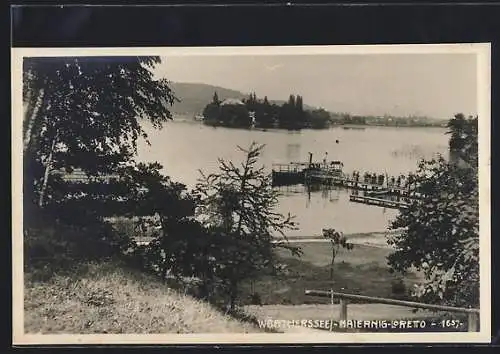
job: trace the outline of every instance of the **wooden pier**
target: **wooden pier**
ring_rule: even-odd
[[[278,186],[298,184],[304,183],[304,171],[308,165],[304,163],[290,163],[286,164],[272,164],[272,182],[274,186]]]
[[[404,209],[408,208],[410,204],[405,202],[400,201],[396,201],[388,199],[380,198],[373,197],[363,196],[352,194],[350,197],[350,201],[360,203],[377,206],[395,209]]]
[[[351,177],[345,174],[337,176],[329,176],[324,174],[312,173],[307,173],[306,171],[304,178],[306,184],[322,184],[338,186],[349,189],[364,191],[375,195],[379,194],[384,195],[408,196],[412,193],[408,187],[395,186],[383,184],[376,184],[355,180]]]
[[[312,178],[318,180],[313,183],[324,184],[328,178],[343,178],[342,165],[344,164],[340,161],[332,161],[327,164],[326,159],[322,162],[314,162],[312,159],[312,154],[310,154],[309,162],[305,163],[301,162],[279,163],[272,164],[272,181],[273,185],[278,186],[289,184],[303,184],[310,183]]]
[[[328,172],[304,170],[289,168],[284,166],[279,170],[273,170],[272,175],[273,185],[278,186],[294,184],[317,185],[327,185],[362,191],[373,194],[370,196],[383,195],[393,195],[407,197],[414,193],[407,187],[383,184],[376,184],[355,180],[350,176],[341,172]]]
[[[350,174],[343,172],[343,163],[340,161],[333,161],[327,162],[326,158],[321,162],[313,162],[311,153],[309,153],[309,161],[305,163],[301,162],[277,163],[272,165],[272,182],[274,186],[282,186],[295,184],[337,186],[343,188],[361,191],[365,192],[365,197],[378,199],[376,198],[381,195],[390,196],[396,196],[406,198],[418,198],[417,193],[414,192],[415,186],[411,183],[411,179],[405,181],[405,176],[401,175],[397,177],[392,175],[390,179],[387,174],[366,173],[362,175],[356,171]]]

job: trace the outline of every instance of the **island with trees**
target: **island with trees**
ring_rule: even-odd
[[[323,108],[305,108],[302,95],[290,94],[288,101],[279,104],[275,101],[269,101],[266,95],[261,99],[254,93],[243,99],[228,98],[222,101],[215,90],[211,103],[206,105],[201,116],[205,124],[213,126],[221,126],[239,128],[272,128],[293,130],[308,129],[325,129],[335,126],[380,126],[403,127],[445,127],[448,120],[434,119],[426,116],[410,115],[406,117],[400,117],[386,114],[382,116],[366,115],[355,115],[348,113],[332,113]]]
[[[220,100],[215,91],[212,102],[207,105],[203,111],[204,123],[209,125],[235,127],[240,128],[248,128],[252,127],[261,128],[271,128],[288,129],[293,130],[306,128],[321,129],[327,128],[333,123],[329,112],[323,109],[305,110],[302,96],[290,94],[288,101],[279,106],[277,103],[271,103],[266,96],[262,99],[257,98],[255,93],[250,94],[248,98],[242,100],[232,99]]]

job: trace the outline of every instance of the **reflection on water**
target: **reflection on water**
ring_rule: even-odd
[[[161,132],[148,130],[151,146],[142,143],[138,145],[139,159],[143,161],[159,161],[164,167],[164,173],[192,188],[199,177],[199,168],[205,172],[215,172],[218,167],[217,159],[221,158],[238,162],[242,160],[243,154],[237,150],[236,146],[248,147],[252,141],[266,145],[259,163],[270,173],[272,163],[306,162],[309,152],[313,153],[313,160],[322,160],[328,153],[328,160],[341,160],[344,164],[344,171],[372,172],[393,175],[405,174],[416,169],[419,158],[432,158],[437,152],[446,155],[448,137],[444,134],[445,130],[438,128],[411,128],[367,127],[363,130],[334,128],[327,130],[305,130],[298,132],[279,131],[270,129],[266,131],[207,127],[201,124],[193,124],[170,122]],[[307,189],[303,186],[280,187],[281,193],[279,211],[284,214],[291,213],[299,224],[299,230],[291,232],[288,235],[320,235],[323,228],[330,227],[349,233],[358,233],[384,230],[397,214],[397,210],[366,205],[349,201],[349,191],[340,189],[330,189],[318,186]]]
[[[288,236],[316,236],[321,234],[323,228],[333,228],[348,233],[361,233],[385,230],[389,225],[390,221],[396,217],[398,211],[394,209],[371,206],[350,201],[349,196],[353,191],[337,187],[313,185],[313,186],[296,185],[276,187],[280,194],[280,208],[291,213],[300,226],[299,230],[288,231]]]
[[[274,188],[279,192],[281,199],[285,198],[290,197],[294,195],[300,195],[304,197],[306,208],[309,208],[312,200],[318,197],[321,197],[324,206],[328,206],[330,202],[331,203],[336,203],[340,201],[341,188],[334,186],[322,185],[316,184],[308,185],[296,184],[298,185],[279,186]]]
[[[301,155],[301,147],[300,143],[290,143],[288,144],[287,145],[287,149],[286,154],[289,159],[289,161],[300,161],[304,158]]]

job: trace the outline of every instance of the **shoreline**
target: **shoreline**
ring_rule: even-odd
[[[237,129],[246,130],[273,131],[273,130],[280,131],[286,131],[293,130],[291,131],[310,130],[329,130],[335,128],[360,129],[371,128],[435,128],[446,129],[446,126],[436,125],[394,125],[372,124],[332,124],[327,127],[319,127],[315,128],[311,127],[304,127],[293,129],[274,127],[244,127],[220,124],[215,124],[205,123],[199,120],[184,118],[174,119],[168,123],[182,123],[199,124],[204,125],[208,127]]]
[[[359,233],[343,234],[347,237],[348,241],[354,244],[380,248],[384,248],[391,249],[391,248],[386,242],[386,236],[392,234],[398,233],[398,230],[378,231],[371,232]],[[288,242],[291,243],[312,243],[329,242],[329,240],[324,238],[322,235],[315,235],[313,236],[287,236]],[[153,239],[145,237],[143,238],[135,238],[137,245],[146,245]],[[281,237],[276,239],[276,241],[284,238]]]

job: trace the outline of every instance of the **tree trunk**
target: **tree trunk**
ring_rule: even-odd
[[[230,286],[230,309],[232,312],[235,308],[237,296],[237,283],[233,281]]]
[[[202,277],[199,291],[200,290],[199,294],[200,298],[204,300],[209,301],[208,281],[207,277],[203,276]]]
[[[43,206],[46,191],[48,182],[48,180],[52,167],[53,154],[56,143],[57,142],[58,134],[56,134],[56,135],[53,139],[50,152],[46,163],[42,186],[39,199],[39,207],[42,208]]]
[[[33,127],[37,119],[38,113],[43,104],[44,99],[45,95],[45,89],[40,89],[33,108],[32,111],[28,106],[27,116],[26,128],[23,139],[23,144],[24,152],[26,152],[31,141]],[[28,101],[28,105],[31,103]]]
[[[336,254],[335,246],[332,242],[332,256],[330,268],[330,281],[333,282],[334,262]]]
[[[161,272],[162,282],[165,283],[167,283],[167,278],[168,268],[166,264],[164,262]]]
[[[334,260],[335,256],[333,252],[332,257],[332,259],[330,269],[330,280],[333,282],[334,262]]]

